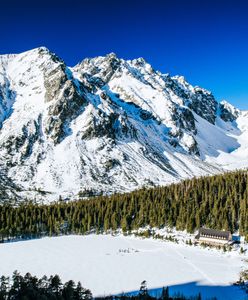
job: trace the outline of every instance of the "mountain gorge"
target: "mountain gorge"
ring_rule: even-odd
[[[248,112],[238,110],[226,101],[218,103],[211,92],[199,87],[193,87],[181,76],[171,76],[155,70],[142,58],[131,60],[122,60],[112,53],[103,57],[88,58],[73,67],[68,67],[57,55],[42,47],[18,55],[0,55],[0,179],[1,201],[28,199],[51,201],[56,200],[60,197],[67,199],[100,194],[129,191],[144,186],[164,185],[195,176],[220,173],[225,170],[248,167]]]

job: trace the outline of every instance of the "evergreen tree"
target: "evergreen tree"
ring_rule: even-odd
[[[239,230],[240,234],[248,238],[248,192],[247,171],[237,171],[219,175],[189,180],[163,187],[157,187],[149,189],[145,188],[127,194],[115,194],[111,196],[101,196],[85,200],[66,202],[60,201],[46,205],[27,202],[13,206],[7,203],[0,205],[0,242],[15,238],[28,238],[41,237],[46,235],[75,234],[85,234],[92,230],[99,233],[104,231],[121,229],[125,232],[147,226],[160,228],[165,226],[174,227],[178,229],[193,232],[202,226],[234,232]]]
[[[145,280],[141,282],[140,290],[139,291],[139,295],[141,299],[147,299],[148,297],[148,293],[147,284],[146,280]]]
[[[162,295],[161,296],[162,300],[169,300],[170,299],[169,294],[169,290],[168,285],[165,289],[164,286],[162,290]]]

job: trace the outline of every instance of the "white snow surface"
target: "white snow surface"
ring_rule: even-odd
[[[219,126],[225,126],[224,129],[227,133],[225,137],[230,139],[230,142],[225,144],[225,142],[223,138],[219,140],[223,145],[227,145],[227,149],[219,148],[219,152],[217,156],[210,156],[206,159],[211,163],[221,165],[224,169],[228,170],[232,170],[244,168],[248,168],[248,111],[244,111],[240,113],[238,118],[233,123],[235,124],[226,124],[222,120],[222,124]],[[218,137],[215,132],[213,136],[216,140],[215,143],[218,142]],[[221,122],[220,120],[217,121]]]
[[[245,295],[239,288],[232,285],[239,277],[239,272],[248,265],[243,260],[248,257],[234,252],[224,253],[218,250],[207,249],[149,239],[142,239],[131,237],[92,234],[87,236],[64,236],[0,244],[0,274],[11,275],[14,270],[18,270],[23,274],[27,272],[38,276],[58,274],[64,282],[72,279],[76,281],[81,281],[82,285],[92,291],[94,296],[134,292],[139,289],[141,281],[146,280],[149,288],[154,293],[158,293],[160,288],[168,285],[171,293],[182,292],[186,295],[197,295],[200,291],[204,299],[216,296],[219,300],[238,300],[245,299]]]

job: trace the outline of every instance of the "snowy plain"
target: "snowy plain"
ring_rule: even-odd
[[[215,296],[222,300],[240,300],[246,299],[244,292],[232,284],[238,280],[240,271],[248,267],[247,260],[247,255],[241,255],[236,252],[223,252],[219,250],[207,249],[158,240],[138,238],[120,235],[116,236],[91,234],[86,236],[65,236],[15,242],[0,244],[0,275],[11,275],[15,269],[23,274],[27,272],[38,276],[58,274],[64,282],[71,279],[81,282],[83,286],[90,289],[94,296],[134,292],[139,289],[141,281],[146,280],[149,288],[154,293],[158,293],[163,286],[169,286],[171,293],[181,292],[189,296],[201,292],[204,300]]]

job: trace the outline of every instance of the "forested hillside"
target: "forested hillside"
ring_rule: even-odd
[[[221,175],[206,177],[190,180],[186,180],[178,184],[173,184],[169,186],[138,190],[127,194],[115,194],[109,197],[103,196],[85,200],[66,202],[59,201],[48,205],[40,205],[29,202],[16,207],[6,204],[0,205],[0,231],[1,239],[23,237],[32,237],[46,235],[71,234],[84,234],[93,230],[97,232],[121,229],[125,232],[145,226],[158,227],[175,227],[179,230],[185,230],[192,232],[202,226],[233,231],[238,231],[248,239],[248,186],[247,181],[248,171],[237,171]]]

